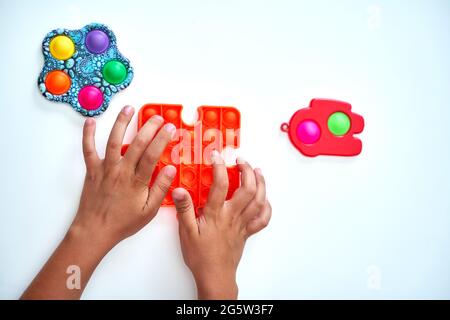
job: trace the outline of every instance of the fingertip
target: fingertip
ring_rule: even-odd
[[[85,121],[85,126],[88,127],[89,127],[95,124],[95,122],[96,122],[94,118],[87,118]]]
[[[169,122],[163,126],[163,128],[169,135],[171,141],[174,137],[176,130],[176,126],[174,124]]]
[[[172,197],[175,201],[179,201],[184,200],[187,194],[187,191],[183,188],[175,188],[172,192]]]
[[[164,127],[164,128],[167,132],[171,133],[176,130],[176,128],[174,124],[169,122],[170,123],[167,123]]]
[[[170,178],[174,178],[177,172],[177,170],[175,166],[171,165],[166,165],[168,166],[165,166],[163,170],[164,170],[164,174]]]
[[[154,121],[158,122],[162,124],[164,121],[164,119],[159,115],[153,115],[152,117],[147,120],[150,121]]]
[[[243,158],[241,157],[237,157],[236,159],[236,163],[238,168],[241,172],[246,171],[253,171],[253,169],[249,162]]]
[[[133,114],[134,112],[134,108],[132,106],[128,105],[124,107],[123,106],[122,113],[127,116],[128,116]]]
[[[237,157],[236,159],[236,163],[237,165],[241,165],[246,164],[246,160],[242,157]]]

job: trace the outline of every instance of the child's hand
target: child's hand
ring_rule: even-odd
[[[176,173],[175,166],[166,166],[159,174],[154,184],[149,189],[148,184],[158,160],[175,132],[175,126],[169,123],[159,130],[164,120],[159,116],[154,116],[144,125],[130,145],[125,155],[121,157],[121,149],[126,129],[133,115],[134,110],[130,107],[125,107],[119,114],[111,132],[107,145],[105,159],[99,159],[94,145],[95,121],[89,118],[85,123],[83,134],[83,149],[87,171],[80,203],[79,209],[73,224],[73,228],[81,228],[93,231],[91,236],[100,235],[98,241],[107,241],[113,245],[138,231],[154,218],[169,188]]]
[[[212,159],[214,169],[213,180],[206,205],[202,211],[202,215],[197,219],[195,215],[191,197],[185,189],[178,188],[173,191],[172,195],[178,213],[181,247],[185,262],[191,270],[196,281],[199,299],[233,299],[237,298],[236,270],[241,257],[246,239],[253,234],[267,226],[271,216],[271,206],[266,198],[265,183],[264,178],[259,169],[253,170],[247,162],[237,160],[241,173],[242,184],[229,201],[225,201],[228,189],[228,180],[227,171],[223,160],[218,153],[214,151]]]
[[[83,131],[83,149],[87,171],[78,212],[68,232],[63,240],[37,276],[23,294],[21,299],[79,299],[91,275],[105,254],[121,240],[135,233],[152,220],[160,206],[176,173],[175,166],[165,166],[149,190],[148,183],[161,154],[172,137],[175,130],[174,124],[167,124],[160,130],[164,120],[158,116],[154,116],[143,126],[123,157],[121,155],[121,148],[126,129],[134,113],[133,107],[125,107],[119,114],[111,132],[107,145],[105,159],[100,159],[97,154],[94,141],[95,123],[93,119],[86,119]],[[66,270],[75,270],[73,275],[69,276]]]

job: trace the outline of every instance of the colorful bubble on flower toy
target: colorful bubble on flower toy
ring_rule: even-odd
[[[123,56],[118,50],[115,34],[104,24],[92,23],[78,30],[56,29],[47,34],[42,43],[42,50],[44,57],[44,65],[38,79],[38,85],[41,92],[48,100],[67,103],[84,116],[95,116],[104,112],[108,107],[113,95],[127,87],[133,79],[133,70],[128,59]]]

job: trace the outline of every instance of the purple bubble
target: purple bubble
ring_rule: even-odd
[[[297,128],[297,136],[299,140],[303,143],[308,144],[312,144],[318,141],[320,137],[321,132],[320,128],[317,124],[317,123],[311,120],[305,120],[300,123]]]
[[[85,42],[87,48],[89,52],[96,54],[98,54],[102,53],[108,48],[109,44],[109,39],[108,35],[104,32],[100,30],[92,30],[87,34]]]

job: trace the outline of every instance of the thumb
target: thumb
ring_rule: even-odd
[[[175,188],[172,193],[172,198],[174,202],[178,216],[180,227],[181,229],[182,225],[185,228],[190,232],[198,232],[198,228],[197,221],[195,214],[194,208],[190,194],[186,190],[182,188]]]

